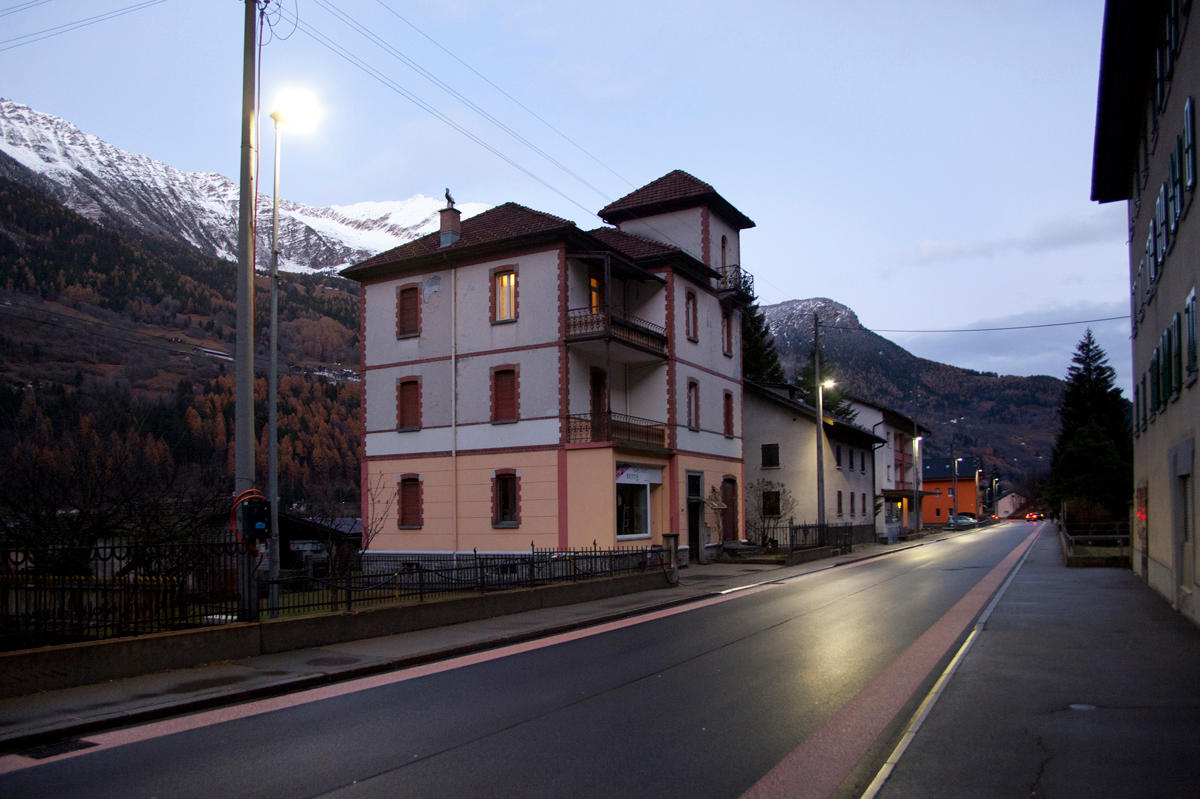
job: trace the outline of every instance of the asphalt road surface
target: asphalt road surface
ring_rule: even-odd
[[[967,627],[1029,542],[1034,525],[1009,523],[867,561],[731,593],[721,598],[532,644],[180,720],[88,738],[101,746],[0,777],[0,796],[183,797],[302,796],[391,797],[698,797],[859,795],[897,741],[902,727],[962,639]]]

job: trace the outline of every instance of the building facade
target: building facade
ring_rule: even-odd
[[[745,410],[746,508],[748,537],[756,544],[756,531],[769,531],[790,520],[798,524],[818,523],[816,450],[817,442],[816,410],[794,397],[787,387],[771,387],[745,382]],[[832,525],[875,525],[875,460],[871,450],[884,440],[857,426],[826,416],[822,468],[824,489],[825,523]]]
[[[443,209],[441,230],[344,270],[343,274],[362,283],[365,456],[362,476],[364,529],[372,531],[368,547],[374,551],[489,552],[659,544],[664,533],[676,533],[691,553],[743,535],[742,466],[741,309],[752,295],[751,277],[739,267],[739,233],[754,224],[705,182],[677,170],[635,191],[599,212],[613,226],[583,232],[574,223],[509,202],[463,221],[454,207]]]
[[[940,457],[928,457],[923,460],[923,478],[925,494],[922,503],[924,524],[937,525],[945,524],[953,515],[968,515],[978,519],[980,514],[980,483],[981,469],[977,458],[971,457],[948,458]]]
[[[1180,0],[1109,0],[1105,8],[1092,177],[1092,199],[1102,203],[1124,201],[1127,209],[1132,356],[1134,387],[1134,458],[1132,566],[1136,573],[1193,621],[1200,623],[1200,553],[1196,545],[1195,443],[1200,415],[1200,387],[1197,383],[1196,294],[1200,260],[1200,216],[1192,208],[1197,189],[1196,102],[1200,94],[1200,40],[1189,30],[1194,4]]]
[[[884,442],[874,448],[876,490],[880,503],[880,513],[875,516],[877,534],[892,541],[909,532],[919,529],[922,523],[921,505],[923,472],[921,443],[931,432],[909,418],[891,409],[852,397],[851,404],[856,413],[855,420],[858,425],[883,438]]]

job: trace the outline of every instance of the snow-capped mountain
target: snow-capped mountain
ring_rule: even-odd
[[[0,175],[39,189],[86,218],[108,227],[132,227],[154,235],[182,240],[215,257],[236,261],[239,190],[237,183],[216,173],[187,173],[143,155],[127,152],[111,145],[64,120],[10,100],[0,99]],[[436,230],[441,199],[418,195],[395,202],[364,202],[344,206],[314,207],[286,200],[280,202],[280,268],[295,271],[333,271]],[[261,268],[268,265],[271,197],[259,194],[257,258]],[[477,203],[458,204],[466,218],[490,207]]]

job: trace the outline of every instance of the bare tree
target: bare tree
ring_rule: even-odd
[[[749,539],[769,548],[778,547],[778,531],[794,513],[798,503],[793,494],[781,483],[764,479],[760,479],[747,484],[745,498],[747,535]]]

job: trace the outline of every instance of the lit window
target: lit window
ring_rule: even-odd
[[[494,273],[494,321],[510,321],[517,319],[516,276],[516,272],[511,269]]]

